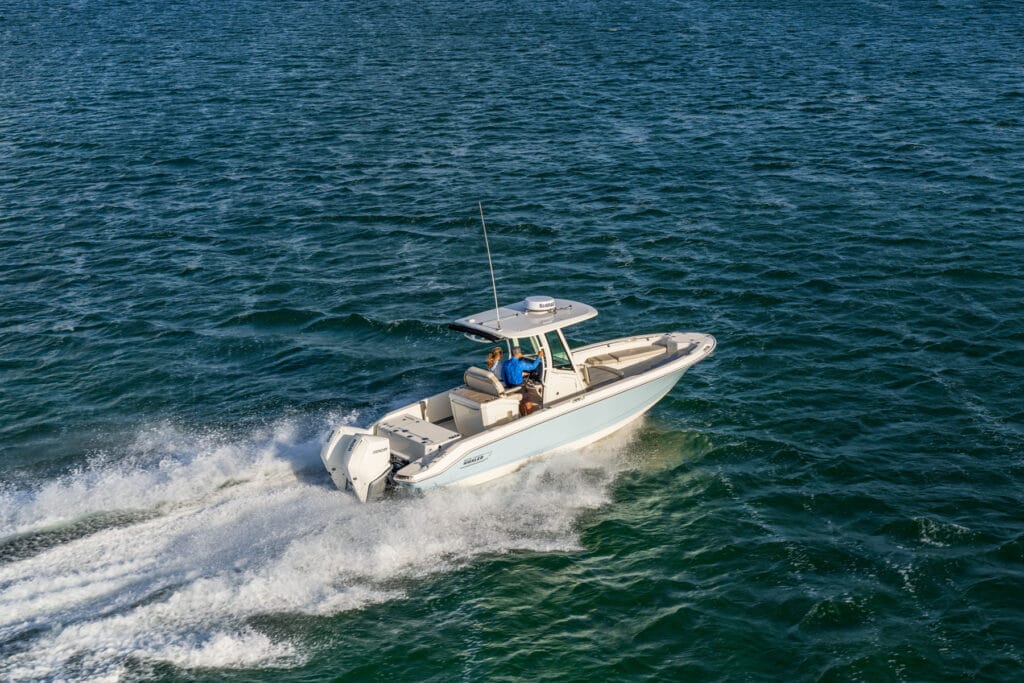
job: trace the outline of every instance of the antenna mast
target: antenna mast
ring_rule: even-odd
[[[499,307],[494,272],[486,226],[482,204],[482,202],[478,202],[486,249],[492,284],[492,289],[494,297],[497,329],[501,330]]]

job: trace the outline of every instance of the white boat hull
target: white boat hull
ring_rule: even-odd
[[[473,486],[485,483],[512,473],[529,463],[557,452],[578,449],[598,441],[624,428],[642,417],[662,396],[644,408],[611,425],[571,442],[557,446],[533,456],[528,456],[523,459],[504,466],[481,472],[479,474],[455,481],[452,485],[461,486]]]
[[[576,384],[565,383],[566,369],[547,367],[541,408],[525,416],[514,415],[519,405],[518,394],[511,394],[483,369],[471,368],[464,373],[465,385],[392,411],[365,430],[340,427],[325,446],[322,457],[338,488],[351,489],[363,500],[375,498],[381,485],[380,470],[386,467],[386,455],[378,443],[383,438],[389,445],[393,469],[387,481],[396,488],[420,491],[448,485],[469,486],[500,478],[553,451],[577,448],[606,437],[644,415],[673,388],[688,369],[713,353],[717,343],[711,335],[696,333],[659,333],[610,340],[574,349],[569,373],[576,372]]]
[[[439,462],[420,472],[417,478],[395,476],[395,483],[400,487],[420,490],[449,485],[475,485],[506,475],[520,468],[530,461],[555,451],[581,447],[610,435],[644,414],[673,388],[685,371],[685,367],[656,378],[628,387],[612,387],[606,396],[584,396],[568,401],[565,405],[543,411],[460,442],[439,458]]]

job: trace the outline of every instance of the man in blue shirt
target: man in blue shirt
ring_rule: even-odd
[[[541,364],[543,355],[543,348],[539,353],[538,357],[531,361],[523,359],[523,354],[521,348],[517,346],[512,349],[511,357],[505,361],[502,367],[502,381],[507,388],[514,388],[522,385],[526,376]]]

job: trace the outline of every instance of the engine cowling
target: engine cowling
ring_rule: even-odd
[[[373,435],[369,430],[346,426],[342,426],[336,429],[321,452],[321,458],[332,479],[338,488],[344,490],[351,488],[361,502],[377,499],[383,494],[387,483],[387,478],[392,469],[389,440],[385,437]]]

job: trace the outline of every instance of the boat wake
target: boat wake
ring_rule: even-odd
[[[611,479],[627,465],[621,453],[631,435],[628,429],[583,451],[545,459],[512,476],[478,488],[437,490],[424,496],[364,505],[334,489],[318,460],[323,426],[357,418],[330,416],[320,426],[287,422],[249,435],[242,441],[165,426],[145,432],[121,458],[98,458],[86,468],[32,487],[0,490],[0,675],[11,680],[54,678],[115,678],[163,662],[184,668],[213,667],[298,666],[311,655],[309,647],[261,631],[255,617],[270,614],[328,615],[402,597],[401,581],[458,569],[480,555],[516,551],[565,551],[578,547],[574,523],[580,511],[607,503]]]

